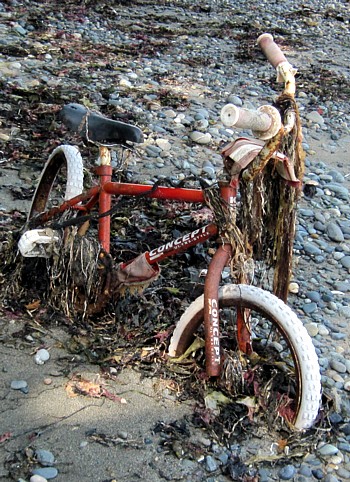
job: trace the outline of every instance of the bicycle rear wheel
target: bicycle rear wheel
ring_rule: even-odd
[[[302,323],[289,307],[274,295],[259,288],[248,285],[230,285],[220,287],[219,294],[221,330],[221,344],[223,356],[222,372],[220,384],[229,394],[236,396],[243,394],[253,398],[262,410],[275,418],[281,417],[296,429],[301,430],[311,427],[315,420],[320,407],[321,391],[320,374],[318,360],[312,341]],[[174,331],[168,351],[169,357],[178,357],[185,353],[196,335],[201,335],[203,331],[204,295],[202,295],[189,306],[179,321]],[[249,327],[252,339],[253,353],[248,356],[238,350],[235,328],[238,309],[249,315]]]
[[[83,162],[78,148],[74,146],[63,145],[56,148],[51,155],[45,165],[40,177],[37,187],[33,196],[28,216],[28,221],[30,221],[38,215],[52,208],[60,206],[63,202],[81,194],[83,189]],[[21,253],[24,257],[51,257],[55,246],[61,237],[59,233],[46,226],[40,222],[42,228],[29,230],[24,232],[19,241],[18,246]],[[61,217],[73,217],[77,214],[67,210]]]
[[[29,212],[28,219],[32,218],[36,215],[61,204],[64,200],[68,200],[82,193],[83,189],[83,161],[77,146],[61,145],[54,150],[50,156],[43,170],[33,197]]]

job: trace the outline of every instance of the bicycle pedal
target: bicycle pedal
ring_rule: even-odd
[[[52,256],[54,248],[60,240],[59,232],[55,231],[50,228],[46,228],[44,229],[37,229],[26,231],[21,237],[18,243],[19,250],[23,257],[38,257],[49,258]]]

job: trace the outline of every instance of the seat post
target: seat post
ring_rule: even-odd
[[[97,172],[100,177],[100,184],[99,209],[99,213],[100,215],[110,210],[111,206],[111,195],[103,190],[103,186],[105,183],[111,181],[112,175],[111,159],[111,155],[109,149],[104,146],[100,146],[99,149],[100,166],[97,170]],[[99,240],[103,248],[108,253],[110,249],[110,216],[104,216],[99,219]]]

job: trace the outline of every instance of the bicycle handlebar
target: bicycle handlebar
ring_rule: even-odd
[[[285,93],[289,94],[294,96],[295,92],[295,75],[297,71],[289,62],[277,44],[275,43],[272,35],[268,33],[264,33],[258,37],[257,42],[263,52],[268,60],[271,64],[277,71],[277,82],[285,82]]]
[[[268,33],[264,33],[258,37],[257,42],[267,59],[271,64],[276,69],[281,63],[288,62],[285,56],[278,45],[274,41],[272,35]]]
[[[279,112],[272,106],[266,105],[262,106],[257,110],[250,110],[238,107],[232,104],[228,104],[223,107],[220,116],[222,121],[225,126],[230,127],[234,126],[245,129],[251,129],[256,138],[266,140],[272,138],[279,130],[281,126],[281,120]]]

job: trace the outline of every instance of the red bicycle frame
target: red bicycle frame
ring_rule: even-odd
[[[99,178],[99,185],[94,187],[54,208],[33,217],[34,224],[44,223],[50,220],[56,215],[70,209],[78,210],[84,213],[88,213],[98,204],[99,217],[98,222],[98,236],[101,246],[105,252],[110,253],[110,237],[112,196],[144,196],[154,199],[175,200],[193,203],[205,203],[205,195],[203,189],[196,189],[156,186],[116,182],[112,181],[112,169],[109,150],[101,145],[100,150],[101,165],[97,167],[95,171]],[[214,222],[160,246],[144,254],[149,265],[156,265],[166,258],[177,254],[197,244],[202,243],[212,237],[217,237],[220,244],[209,265],[204,287],[204,311],[206,358],[206,369],[208,376],[219,376],[221,368],[218,290],[222,272],[232,255],[232,247],[221,235],[219,228]],[[220,194],[223,203],[235,208],[238,183],[238,175],[233,175],[229,181],[219,183]],[[244,321],[242,316],[238,327],[239,347],[249,347],[249,333]]]

